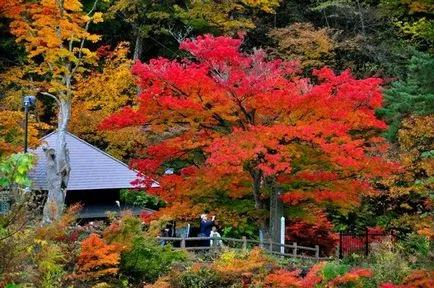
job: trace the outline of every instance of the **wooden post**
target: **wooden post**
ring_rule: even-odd
[[[184,236],[182,236],[181,239],[181,248],[184,249],[186,248],[186,241]]]
[[[319,245],[315,245],[315,255],[316,259],[319,259]]]
[[[270,238],[270,242],[269,249],[272,253],[273,250],[273,244],[272,240],[273,242],[272,238]]]
[[[245,250],[247,249],[247,241],[246,236],[243,236],[242,238],[243,242],[243,246],[242,249]]]
[[[294,245],[293,250],[293,257],[297,257],[297,243],[295,242],[293,242],[293,247]]]
[[[339,259],[342,259],[343,257],[343,233],[344,232],[340,231],[339,236]]]

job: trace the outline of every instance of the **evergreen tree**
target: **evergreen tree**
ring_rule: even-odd
[[[408,73],[406,79],[401,80],[393,83],[390,88],[386,90],[384,94],[385,98],[385,107],[377,111],[378,115],[386,120],[389,125],[389,129],[386,133],[386,137],[392,140],[396,140],[398,130],[403,119],[410,115],[428,115],[434,113],[434,57],[426,53],[419,52],[415,52],[414,56],[410,59],[408,67]]]

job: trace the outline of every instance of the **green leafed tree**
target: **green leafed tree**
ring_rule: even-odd
[[[410,115],[428,115],[434,113],[434,57],[426,53],[416,52],[409,62],[407,78],[393,83],[390,88],[385,91],[385,106],[377,111],[378,115],[386,120],[389,124],[389,129],[386,133],[388,139],[395,140],[403,118]]]
[[[0,189],[8,190],[15,193],[17,189],[24,186],[26,187],[30,186],[31,182],[26,173],[33,167],[33,163],[34,159],[32,155],[23,153],[16,153],[18,154],[13,154],[5,158],[0,161]]]
[[[379,2],[384,15],[390,19],[403,35],[411,44],[423,49],[433,51],[434,37],[434,1],[430,0],[383,0]]]

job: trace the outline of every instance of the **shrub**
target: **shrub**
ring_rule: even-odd
[[[243,251],[239,252],[233,251],[224,251],[217,260],[212,264],[212,268],[216,271],[222,284],[226,285],[243,282],[249,282],[256,279],[262,279],[272,270],[273,266],[277,266],[277,260],[264,254],[262,249],[258,248],[255,248],[249,251]]]
[[[330,262],[325,264],[321,270],[321,273],[324,279],[324,280],[328,281],[337,277],[343,275],[350,270],[350,266],[343,264],[339,262]]]
[[[120,219],[116,219],[114,216],[110,218],[111,223],[103,233],[104,239],[109,243],[116,243],[121,244],[123,249],[129,249],[132,243],[134,238],[142,235],[142,223],[140,219],[132,214],[131,211],[123,211]]]
[[[151,284],[146,284],[142,287],[145,288],[172,288],[175,286],[171,285],[169,278],[168,280],[168,277],[162,277],[164,278],[159,278],[155,283]]]
[[[379,287],[382,288],[429,288],[434,287],[434,273],[433,271],[421,270],[414,270],[402,281],[400,285],[395,285],[389,282],[381,284]]]
[[[127,189],[124,189],[120,190],[120,200],[124,203],[128,205],[132,205],[136,206],[145,207],[153,209],[158,209],[166,206],[166,203],[156,196],[145,193],[147,192],[141,191],[132,191]]]
[[[51,243],[43,242],[38,252],[35,257],[35,261],[38,267],[39,277],[38,277],[41,287],[48,288],[57,287],[61,287],[63,283],[63,278],[66,273],[64,270],[65,256],[60,246],[55,243]]]
[[[431,245],[430,239],[426,236],[421,235],[414,233],[410,233],[412,234],[408,234],[405,240],[398,243],[406,253],[406,254],[418,257],[419,259],[423,258],[428,257],[430,253]]]
[[[305,276],[300,269],[298,269],[292,271],[282,270],[278,270],[266,277],[263,284],[267,287],[283,288],[296,287],[364,287],[362,282],[364,278],[372,277],[372,271],[368,269],[355,269],[348,271],[348,266],[337,263],[327,263],[322,262],[312,267],[310,271]]]
[[[286,241],[291,242],[289,243],[296,242],[298,243],[296,244],[310,247],[314,247],[315,245],[319,245],[320,251],[321,256],[327,256],[332,255],[335,249],[337,244],[338,236],[332,233],[333,227],[331,223],[327,219],[324,215],[318,216],[317,223],[308,223],[301,220],[295,221],[288,225],[286,229]]]
[[[275,273],[270,274],[265,278],[264,283],[265,287],[283,288],[300,287],[313,287],[321,281],[322,277],[318,274],[325,264],[326,263],[320,263],[314,266],[313,266],[311,270],[303,277],[300,269],[296,269],[292,271],[285,270],[281,269],[273,272]]]
[[[370,269],[354,269],[342,275],[338,276],[327,283],[329,287],[365,287],[363,283],[363,278],[367,278],[371,277],[373,273]]]
[[[403,280],[401,284],[406,285],[405,287],[410,288],[429,288],[434,287],[434,271],[420,270],[414,270]]]
[[[71,278],[86,279],[94,279],[109,275],[114,275],[118,273],[120,260],[120,246],[115,244],[109,244],[97,234],[92,234],[82,242],[80,255],[77,260],[76,269],[76,273],[70,276]]]
[[[142,236],[135,238],[132,242],[131,249],[123,253],[121,259],[121,264],[120,268],[122,273],[138,281],[153,282],[157,280],[159,276],[163,275],[169,271],[174,262],[186,260],[185,254],[181,251],[171,251],[170,246],[159,246],[154,239],[147,239]]]
[[[178,279],[178,285],[174,285],[175,287],[184,288],[208,288],[221,287],[220,284],[219,278],[215,270],[211,268],[207,267],[203,267],[196,270],[192,270],[186,271],[181,274]]]
[[[410,269],[409,263],[406,259],[404,254],[399,247],[395,245],[389,237],[380,242],[375,244],[371,246],[371,252],[368,258],[367,263],[374,272],[372,279],[372,284],[376,287],[382,283],[389,282],[398,283],[409,273]]]

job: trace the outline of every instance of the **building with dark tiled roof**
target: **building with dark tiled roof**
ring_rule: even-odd
[[[80,215],[81,218],[102,218],[109,211],[120,211],[115,201],[119,201],[119,191],[122,189],[129,189],[135,187],[130,183],[137,178],[137,172],[131,169],[127,165],[92,145],[70,133],[66,133],[66,137],[67,147],[69,151],[71,169],[70,174],[65,202],[68,205],[79,202],[85,205]],[[34,168],[29,174],[33,182],[33,189],[43,191],[47,190],[46,158],[42,148],[45,144],[50,147],[56,147],[57,133],[54,132],[47,135],[41,139],[42,145],[31,152],[37,156],[38,160]],[[124,207],[121,204],[121,209],[132,209],[134,212],[139,213],[144,210],[150,212],[154,212],[152,210],[140,207]],[[156,182],[153,186],[159,186]]]

